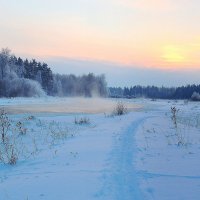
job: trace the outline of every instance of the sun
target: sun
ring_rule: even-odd
[[[185,62],[185,58],[184,54],[183,49],[177,46],[171,45],[166,45],[168,46],[164,46],[163,51],[162,60],[163,58],[165,62],[172,63],[181,63]]]

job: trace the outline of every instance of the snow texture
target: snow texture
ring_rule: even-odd
[[[144,99],[122,100],[130,109],[126,115],[114,116],[110,114],[111,110],[107,109],[110,105],[116,104],[116,100],[104,100],[102,104],[96,103],[102,108],[97,112],[94,105],[90,110],[91,100],[80,105],[81,113],[74,109],[70,111],[56,112],[49,110],[49,112],[43,112],[43,105],[50,106],[66,102],[77,105],[77,100],[72,98],[66,99],[51,98],[41,99],[0,99],[0,106],[9,109],[10,117],[14,122],[21,121],[28,132],[17,139],[24,147],[23,155],[20,155],[17,164],[13,166],[6,164],[0,163],[0,200],[7,200],[67,200],[163,200],[199,200],[200,192],[200,136],[199,132],[200,124],[200,110],[198,102],[171,101],[163,100],[152,101]],[[29,107],[36,106],[41,108],[41,112],[32,112],[35,118],[30,118],[30,110],[16,111],[16,106]],[[74,122],[75,118],[87,117],[90,123],[77,126]],[[175,107],[179,110],[176,114],[177,128],[172,119],[171,107]],[[102,106],[107,101],[107,106]],[[36,150],[34,145],[38,146]]]

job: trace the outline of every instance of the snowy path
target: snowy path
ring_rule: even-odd
[[[140,190],[137,177],[138,175],[136,170],[134,167],[135,157],[137,150],[135,140],[135,135],[138,127],[142,125],[146,118],[142,117],[142,118],[135,120],[130,124],[128,128],[122,130],[119,134],[115,139],[115,143],[109,158],[107,162],[107,168],[104,173],[104,185],[101,194],[105,199],[122,200],[139,200],[143,199]]]

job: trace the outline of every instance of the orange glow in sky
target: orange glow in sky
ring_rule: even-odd
[[[200,18],[200,14],[199,9],[200,5],[200,1],[196,0],[189,1],[185,0],[116,0],[96,0],[92,1],[84,0],[78,0],[74,1],[68,0],[32,0],[28,1],[22,0],[20,2],[13,0],[10,1],[2,0],[1,3],[2,10],[0,14],[1,19],[6,19],[0,21],[1,30],[0,35],[0,44],[4,47],[9,47],[14,53],[18,54],[42,56],[59,56],[69,58],[81,58],[91,60],[96,60],[109,61],[122,64],[153,68],[175,69],[200,68],[200,27],[197,23]]]

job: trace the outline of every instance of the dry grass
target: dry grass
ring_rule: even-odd
[[[129,111],[128,110],[127,108],[123,102],[118,102],[115,108],[114,107],[113,115],[118,116],[120,116],[125,114]]]
[[[90,119],[86,117],[83,117],[79,118],[75,118],[74,123],[77,125],[85,125],[90,124]]]

